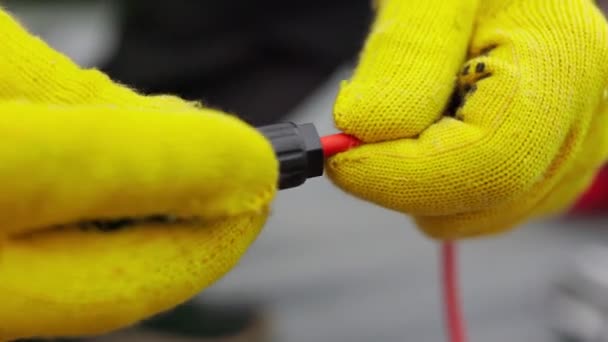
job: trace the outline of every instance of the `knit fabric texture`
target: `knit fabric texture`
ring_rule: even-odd
[[[0,340],[30,337],[77,336],[103,333],[132,324],[187,300],[214,282],[234,266],[257,236],[267,217],[278,179],[278,164],[270,143],[256,130],[233,116],[170,96],[142,96],[129,88],[116,84],[99,71],[82,69],[29,33],[5,11],[0,11],[0,130],[3,142],[0,148],[0,307]]]
[[[333,158],[328,162],[328,173],[336,184],[350,193],[377,204],[412,215],[424,232],[434,238],[443,240],[485,236],[505,232],[532,218],[561,212],[568,208],[585,189],[608,157],[608,24],[592,0],[431,0],[427,1],[377,0],[377,17],[352,78],[343,83],[335,105],[334,115],[336,126],[368,143]]]

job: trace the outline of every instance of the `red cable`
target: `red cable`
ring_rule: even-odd
[[[449,342],[467,342],[465,328],[464,315],[463,315],[459,296],[458,275],[456,247],[453,242],[445,242],[442,246],[441,250],[442,254],[442,277],[446,326]],[[327,158],[356,146],[360,145],[360,141],[351,136],[342,133],[326,136],[321,138],[321,142],[325,157]]]
[[[442,259],[442,282],[443,286],[445,318],[446,329],[448,336],[448,341],[453,342],[463,342],[467,341],[465,324],[463,312],[461,305],[459,296],[460,290],[458,284],[457,250],[454,242],[444,242],[441,247]]]
[[[360,141],[354,137],[346,134],[341,133],[322,137],[321,142],[325,158],[330,157],[338,153],[343,152],[351,148],[359,145]]]

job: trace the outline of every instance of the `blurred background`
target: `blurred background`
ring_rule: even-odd
[[[172,93],[235,113],[255,126],[285,120],[315,123],[322,134],[335,133],[331,117],[332,106],[340,81],[347,78],[364,40],[372,16],[369,0],[257,0],[200,0],[62,1],[6,0],[1,3],[19,17],[28,28],[81,65],[100,68],[116,80],[148,93]],[[436,244],[422,236],[407,217],[348,197],[324,179],[310,180],[305,186],[280,193],[269,224],[235,271],[187,304],[129,329],[85,341],[291,341],[295,342],[442,341],[444,337]],[[534,222],[500,238],[469,241],[461,244],[462,288],[471,341],[608,341],[606,314],[608,291],[608,215],[604,216],[565,218]]]

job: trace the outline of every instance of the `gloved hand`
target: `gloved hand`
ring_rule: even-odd
[[[389,208],[411,214],[426,234],[439,239],[456,239],[504,232],[533,217],[557,213],[569,207],[590,182],[599,168],[608,158],[608,25],[591,0],[431,0],[427,1],[377,0],[377,17],[351,81],[344,83],[335,105],[334,117],[338,128],[361,139],[368,144],[330,159],[328,173],[335,183],[350,193]]]
[[[278,163],[269,142],[254,129],[232,116],[169,96],[144,97],[125,87],[115,84],[99,71],[80,69],[69,60],[29,34],[5,12],[0,11],[0,127],[2,139],[0,149],[0,340],[37,336],[68,336],[104,333],[133,323],[185,301],[212,283],[232,268],[256,237],[267,217],[269,205],[276,191]]]

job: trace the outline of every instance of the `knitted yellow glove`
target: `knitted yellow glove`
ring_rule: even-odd
[[[601,164],[608,159],[608,90],[608,25],[591,0],[432,0],[426,1],[378,0],[377,17],[357,68],[351,80],[343,85],[335,106],[335,121],[339,128],[358,137],[369,144],[333,158],[329,164],[329,174],[336,184],[353,194],[389,208],[412,214],[423,230],[432,237],[443,239],[470,237],[504,232],[531,217],[556,213],[567,208],[589,183]]]
[[[70,336],[102,333],[131,324],[187,300],[231,269],[256,237],[267,216],[269,204],[276,191],[278,167],[270,144],[255,130],[233,117],[167,96],[145,97],[112,82],[97,70],[81,70],[69,60],[29,34],[5,12],[0,11],[0,194],[0,341],[33,336]]]

